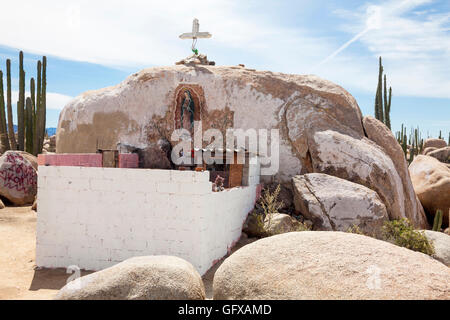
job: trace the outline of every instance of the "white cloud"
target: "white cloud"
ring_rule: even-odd
[[[71,100],[73,99],[73,97],[57,93],[51,92],[47,92],[46,95],[46,108],[49,109],[62,110],[67,103]],[[18,100],[18,91],[12,91],[11,94],[11,98],[14,105]],[[27,97],[31,94],[28,92],[26,92],[26,97]],[[6,96],[5,99],[6,101]]]
[[[71,59],[116,66],[157,65],[172,65],[178,60],[190,54],[190,41],[177,39],[180,33],[190,31],[193,17],[200,19],[200,30],[212,32],[213,36],[212,40],[200,40],[198,46],[201,50],[209,47],[208,53],[216,52],[215,59],[226,58],[234,51],[247,52],[257,59],[276,64],[286,64],[286,61],[295,61],[297,65],[309,66],[321,56],[320,52],[330,50],[327,42],[308,35],[305,30],[280,28],[273,23],[268,16],[252,15],[254,2],[232,1],[221,0],[212,2],[206,0],[191,2],[185,0],[167,1],[145,1],[90,0],[72,1],[70,5],[63,1],[43,0],[38,2],[29,0],[27,1],[9,1],[2,5],[2,11],[9,12],[0,19],[0,28],[15,31],[0,33],[0,44],[6,45],[39,54],[43,53]],[[36,17],[44,17],[39,23],[35,23]],[[244,62],[235,60],[236,64]]]
[[[394,95],[401,95],[450,98],[450,59],[450,38],[448,33],[450,14],[421,9],[422,5],[432,3],[432,0],[393,0],[375,4],[367,3],[358,8],[336,11],[344,23],[340,26],[329,25],[329,37],[317,37],[309,26],[282,27],[270,17],[271,11],[265,15],[255,12],[255,4],[264,6],[264,3],[249,1],[204,0],[192,2],[184,0],[169,1],[107,0],[84,0],[67,2],[54,0],[24,1],[8,1],[2,4],[2,12],[8,12],[0,18],[0,30],[14,30],[0,33],[0,44],[22,49],[26,51],[113,66],[170,65],[189,54],[190,41],[177,39],[180,33],[190,31],[193,17],[200,19],[200,30],[212,32],[213,39],[199,41],[200,52],[207,52],[211,58],[220,64],[231,63],[244,63],[249,66],[291,73],[315,73],[349,88],[374,93],[377,77],[377,56],[382,55],[389,82],[393,85]],[[342,46],[333,38],[336,30],[348,31],[350,41]],[[365,48],[365,52],[351,50],[356,42]],[[327,64],[315,67],[327,57]],[[35,17],[45,17],[37,23]]]
[[[450,98],[450,37],[449,33],[450,19],[450,13],[436,13],[431,10],[420,11],[420,15],[414,14],[421,5],[433,3],[433,0],[396,0],[394,1],[386,1],[376,7],[380,10],[379,28],[371,30],[362,35],[359,40],[369,51],[374,58],[379,56],[383,57],[388,80],[394,88],[394,94],[399,95]],[[365,9],[373,5],[367,4],[358,11],[354,12],[339,11],[338,14],[349,20],[342,29],[354,34],[363,30],[367,23],[368,18]],[[374,68],[367,65],[362,57],[353,57],[359,69],[358,84],[355,80],[352,85],[364,90],[374,90],[376,78],[372,76]],[[366,79],[367,74],[371,75],[374,80]],[[376,59],[370,62],[375,65]],[[349,52],[347,57],[353,55]],[[333,65],[329,68],[333,71]]]

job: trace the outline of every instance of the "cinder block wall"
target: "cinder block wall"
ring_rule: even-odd
[[[231,189],[219,193],[212,192],[208,172],[180,171],[167,170],[48,166],[39,166],[36,264],[41,267],[53,268],[74,265],[87,270],[98,270],[108,267],[133,256],[166,254],[178,256],[191,262],[202,275],[219,259],[224,256],[233,244],[240,237],[242,225],[249,211],[254,207],[257,185]]]

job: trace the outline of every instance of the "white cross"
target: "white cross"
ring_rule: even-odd
[[[192,32],[190,33],[184,33],[179,36],[180,39],[195,39],[193,40],[200,38],[211,38],[212,35],[208,32],[199,32],[199,23],[198,19],[194,18],[192,28]]]

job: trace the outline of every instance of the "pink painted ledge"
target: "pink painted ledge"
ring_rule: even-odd
[[[93,167],[102,167],[103,163],[102,154],[98,153],[84,153],[82,154],[73,153],[69,154],[38,154],[38,165],[47,166],[70,166]],[[139,158],[137,154],[119,154],[119,161],[118,168],[138,168]]]

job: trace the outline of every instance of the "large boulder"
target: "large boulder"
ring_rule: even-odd
[[[389,220],[385,206],[379,197],[377,193],[361,185],[344,180],[336,177],[317,173],[294,176],[292,180],[294,192],[294,202],[297,211],[301,212],[303,216],[312,221],[315,230],[345,231],[354,226],[358,226],[361,231],[370,234],[379,234],[382,226],[384,222]]]
[[[440,261],[449,267],[450,267],[450,236],[442,232],[437,232],[429,230],[425,230],[424,233],[428,240],[428,241],[432,242],[435,250],[433,256],[435,259]]]
[[[201,277],[192,265],[188,262],[180,258],[172,256],[143,256],[128,259],[109,268],[82,277],[70,282],[60,290],[56,296],[57,300],[201,300],[205,299],[205,290]]]
[[[450,163],[450,146],[446,147],[434,150],[426,154],[427,155],[435,158],[441,162],[446,163]]]
[[[258,240],[238,250],[225,260],[215,273],[213,284],[213,299],[390,299],[450,299],[450,269],[429,256],[376,239],[356,234],[325,231],[305,231],[288,233]]]
[[[280,137],[279,168],[276,179],[289,184],[292,176],[300,173],[308,168],[306,154],[304,133],[308,131],[331,129],[360,138],[364,137],[361,112],[354,98],[343,88],[329,81],[310,75],[296,75],[254,70],[240,67],[206,66],[191,66],[180,65],[169,67],[148,68],[132,75],[116,86],[83,93],[67,104],[62,111],[58,124],[56,149],[58,153],[96,152],[98,140],[103,148],[115,148],[118,143],[131,145],[141,149],[156,146],[160,138],[171,142],[171,135],[176,127],[177,103],[178,94],[182,88],[189,88],[197,105],[200,114],[196,117],[202,121],[202,131],[213,128],[224,133],[227,128],[246,129],[269,129],[279,129]],[[299,113],[308,118],[293,128],[288,128],[288,124],[293,122],[285,117],[294,109],[299,108]],[[265,177],[265,182],[270,181],[270,177]]]
[[[432,138],[428,139],[427,138],[424,142],[423,147],[424,151],[425,149],[430,147],[441,148],[446,147],[447,145],[446,141],[442,139]]]
[[[19,205],[32,204],[35,198],[37,191],[37,174],[36,170],[37,166],[37,161],[34,165],[35,157],[24,152],[18,151],[6,151],[0,158],[0,196],[4,197],[14,204]]]
[[[314,141],[309,143],[310,147],[310,154],[314,171],[324,173],[345,179],[367,187],[372,190],[376,191],[382,201],[385,205],[390,219],[394,219],[409,218],[416,227],[424,228],[428,227],[426,220],[418,211],[407,211],[406,208],[417,208],[416,199],[405,194],[402,180],[391,158],[377,145],[367,138],[359,139],[330,130],[316,132],[313,137]]]
[[[61,113],[57,131],[57,153],[86,152],[96,152],[98,140],[103,148],[115,148],[119,142],[141,149],[154,148],[160,140],[169,141],[173,146],[179,141],[171,141],[171,136],[175,129],[180,127],[180,114],[183,90],[189,90],[195,107],[194,120],[201,121],[203,132],[209,129],[219,130],[225,136],[227,128],[269,130],[270,138],[277,139],[270,131],[275,128],[279,133],[279,143],[272,139],[273,145],[279,146],[279,152],[272,156],[279,156],[279,161],[273,161],[273,170],[268,170],[263,166],[261,181],[265,183],[273,181],[290,184],[293,176],[300,174],[318,172],[326,173],[361,184],[377,192],[384,203],[391,218],[410,217],[417,226],[426,227],[420,219],[420,209],[414,209],[416,200],[405,193],[402,179],[389,156],[372,141],[366,138],[362,122],[362,115],[356,100],[343,88],[329,81],[310,75],[296,75],[254,70],[243,67],[203,66],[178,65],[170,67],[148,68],[132,75],[116,86],[84,93],[67,104]],[[154,152],[149,152],[142,156],[151,158]],[[203,141],[204,147],[210,142]]]
[[[382,122],[371,116],[367,116],[363,118],[363,124],[365,132],[368,138],[377,144],[391,159],[401,180],[401,185],[403,188],[404,200],[405,216],[411,220],[417,227],[425,227],[427,222],[424,210],[415,193],[408,170],[408,165],[405,158],[403,150],[390,129]]]
[[[443,211],[443,225],[448,226],[449,219],[450,197],[450,168],[433,157],[422,155],[416,156],[411,164],[410,163],[409,170],[414,188],[424,208],[429,216],[429,220],[432,221],[437,210],[439,209]]]

